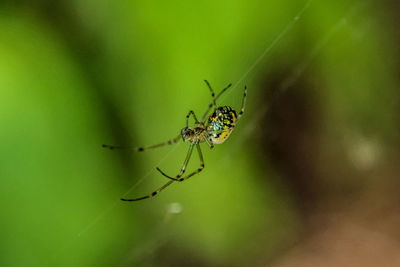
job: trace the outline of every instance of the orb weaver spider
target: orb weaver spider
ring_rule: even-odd
[[[212,100],[199,122],[193,110],[190,110],[186,117],[186,127],[183,128],[178,136],[170,140],[157,144],[144,147],[132,148],[128,147],[107,145],[103,144],[103,148],[116,149],[131,149],[140,152],[168,145],[176,144],[181,138],[185,142],[189,142],[190,146],[187,154],[179,174],[174,177],[172,177],[163,172],[160,168],[156,168],[161,174],[171,180],[150,194],[142,197],[131,199],[122,198],[121,201],[137,201],[154,197],[174,182],[182,182],[201,172],[205,166],[201,149],[199,143],[206,142],[211,150],[214,146],[214,144],[222,144],[230,135],[244,112],[247,93],[247,88],[245,85],[242,101],[242,106],[238,115],[235,110],[228,106],[216,106],[216,100],[233,84],[230,84],[215,96],[215,94],[209,82],[206,79],[205,82],[210,90],[212,98]],[[195,146],[196,146],[200,161],[200,167],[188,175],[184,176],[187,166]],[[194,126],[189,127],[189,119],[192,114],[195,121]],[[211,108],[214,108],[212,114],[207,118]]]

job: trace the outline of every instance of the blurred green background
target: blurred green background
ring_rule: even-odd
[[[0,159],[1,218],[0,223],[0,266],[400,266],[399,195],[399,122],[400,25],[398,1],[263,1],[259,0],[203,1],[48,1],[3,1],[0,6],[0,137],[2,141]],[[217,103],[239,109],[244,85],[248,87],[247,110],[229,140],[210,151],[207,145],[202,145],[206,168],[202,173],[183,183],[174,184],[155,198],[126,204],[118,199],[123,196],[130,198],[143,196],[167,181],[154,168],[159,167],[171,175],[178,173],[189,145],[184,143],[142,153],[106,150],[101,147],[102,143],[137,146],[154,144],[176,136],[184,126],[186,113],[192,109],[200,116],[212,99],[203,79],[208,79],[217,92],[231,82],[235,85]],[[198,156],[194,153],[188,170],[198,168]]]

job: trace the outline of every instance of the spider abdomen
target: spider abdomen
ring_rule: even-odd
[[[228,106],[223,106],[218,108],[209,116],[207,123],[207,128],[211,141],[215,144],[221,144],[229,137],[233,130],[236,125],[237,117],[235,110]]]

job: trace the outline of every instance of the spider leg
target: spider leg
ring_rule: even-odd
[[[178,136],[174,138],[164,142],[158,144],[142,147],[138,147],[120,146],[109,145],[103,144],[102,146],[103,148],[107,148],[112,150],[117,149],[124,149],[136,151],[141,152],[151,149],[161,147],[166,145],[170,145],[175,144],[180,140],[181,140],[181,134],[178,135]]]
[[[243,114],[245,109],[245,105],[247,96],[247,86],[244,87],[244,92],[242,100],[242,104],[241,109],[238,115],[237,122],[240,119]]]
[[[205,142],[209,145],[210,149],[213,149],[214,148],[214,144],[212,143],[211,139],[207,139],[206,137]]]
[[[184,171],[184,167],[187,167],[186,166],[190,158],[190,156],[192,152],[194,144],[191,144],[188,154],[185,160],[184,165],[180,173],[176,178],[171,177],[167,175],[158,168],[157,169],[158,171],[171,180],[169,181],[161,187],[156,190],[150,194],[145,196],[133,199],[129,199],[121,198],[122,201],[137,201],[145,199],[154,197],[155,196],[163,190],[174,182],[177,181],[181,182],[186,180],[194,175],[199,173],[200,172],[201,172],[204,167],[204,162],[200,146],[198,143],[196,145],[199,156],[200,162],[200,168],[186,176],[187,177],[179,178],[180,177],[179,175],[183,175]]]
[[[129,199],[121,198],[122,201],[137,201],[145,199],[154,197],[155,196],[167,187],[175,181],[170,181],[168,182],[161,187],[156,190],[150,194],[145,196],[133,199]]]
[[[189,127],[188,122],[189,124],[189,119],[190,115],[194,115],[193,116],[196,123],[200,122],[198,121],[196,116],[193,110],[190,110],[186,117],[186,125],[187,129]]]
[[[176,177],[177,178],[172,178],[164,173],[162,170],[157,167],[156,169],[164,176],[173,180],[178,179],[182,176],[185,172],[186,167],[190,159],[193,149],[193,148],[195,144],[193,143],[191,143],[187,154],[185,160],[181,169],[179,173]]]
[[[208,114],[210,110],[214,105],[215,102],[215,108],[216,106],[216,101],[226,90],[232,86],[232,84],[229,84],[228,86],[224,88],[221,92],[219,92],[215,98],[213,96],[213,102],[209,104],[208,108],[207,108],[202,117],[201,121],[204,122],[207,117]],[[209,85],[207,81],[206,80],[207,85]],[[211,89],[210,85],[209,88]]]
[[[167,183],[150,194],[145,196],[133,199],[126,199],[122,198],[121,200],[126,201],[136,201],[145,199],[153,197],[163,190],[175,181],[173,179],[167,182]],[[180,172],[179,177],[182,176],[189,161],[193,150],[194,143],[191,143],[190,147]],[[165,176],[169,178],[169,177],[158,168],[156,169],[159,171]]]
[[[203,170],[205,165],[204,164],[203,156],[201,150],[200,145],[197,143],[196,145],[199,156],[200,162],[200,167],[195,171],[191,173],[184,177],[182,177],[178,176],[174,178],[167,175],[158,168],[157,169],[161,174],[170,179],[174,181],[182,182],[188,179],[196,174],[197,174]]]
[[[216,103],[215,94],[210,84],[207,80],[204,80],[205,84],[206,83],[210,90],[212,98],[212,103],[211,103],[214,107],[215,110],[216,108]]]

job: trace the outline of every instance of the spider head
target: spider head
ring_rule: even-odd
[[[192,136],[193,138],[194,133],[193,129],[191,129],[187,127],[186,127],[181,130],[181,135],[184,142],[188,141]]]

